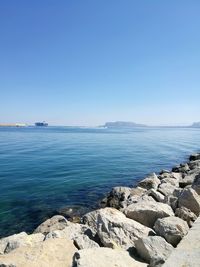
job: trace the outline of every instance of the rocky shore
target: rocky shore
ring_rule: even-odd
[[[182,238],[192,231],[193,225],[200,213],[200,154],[195,154],[190,156],[188,162],[172,168],[172,170],[163,170],[158,174],[153,173],[138,183],[136,187],[132,188],[128,187],[115,187],[101,202],[101,208],[87,213],[81,218],[80,223],[71,222],[61,215],[56,215],[39,225],[31,235],[24,232],[0,239],[0,267],[103,267],[139,267],[145,266],[156,267],[163,266],[168,257],[176,251],[176,248]],[[174,267],[181,266],[174,263]]]

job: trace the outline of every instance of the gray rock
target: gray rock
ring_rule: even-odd
[[[168,242],[174,246],[176,246],[180,241],[183,237],[185,235],[186,235],[189,229],[189,228],[186,222],[183,220],[179,218],[174,216],[170,216],[165,218],[159,219],[155,222],[154,228],[157,234],[158,234],[165,238],[167,241]]]
[[[150,175],[138,183],[138,186],[148,190],[154,188],[152,189],[157,189],[157,188],[160,183],[160,181],[155,173],[154,173]]]
[[[46,235],[47,234],[52,231],[57,230],[61,230],[65,228],[68,224],[68,222],[64,217],[60,215],[57,215],[47,220],[41,224],[35,229],[34,233],[42,233]]]
[[[189,160],[192,161],[200,160],[200,153],[198,153],[190,155]]]
[[[73,266],[76,267],[107,267],[105,266],[112,267],[147,267],[147,264],[136,260],[130,256],[128,252],[123,250],[107,248],[95,248],[91,249],[87,249],[79,250],[79,251],[75,253],[74,257]]]
[[[171,245],[165,241],[165,239],[159,236],[150,236],[148,237],[136,240],[135,242],[135,246],[137,251],[141,258],[145,260],[148,263],[156,262],[158,262],[157,263],[161,261],[164,263],[164,262],[171,253],[173,249],[172,245]]]
[[[174,213],[172,209],[169,205],[158,202],[152,201],[146,201],[144,200],[137,203],[135,203],[130,205],[126,208],[124,210],[125,215],[129,218],[135,220],[148,227],[153,227],[155,222],[158,218],[161,218],[174,215]]]
[[[172,168],[172,172],[173,172],[188,173],[186,172],[190,171],[189,165],[186,163],[185,164],[181,164],[178,166],[176,166]]]
[[[200,212],[200,197],[196,192],[194,189],[190,188],[186,189],[184,189],[178,199],[178,208],[185,207],[189,209],[197,216],[199,216]]]
[[[200,160],[194,160],[196,161],[191,161],[188,163],[190,170],[194,170],[198,168],[199,170],[200,166]]]
[[[156,201],[160,202],[164,202],[165,196],[161,193],[155,190],[156,189],[152,189],[150,190],[149,191],[149,196],[152,196]]]
[[[180,218],[187,222],[189,227],[191,227],[194,222],[197,218],[197,216],[190,210],[184,207],[180,207],[182,208],[177,208],[175,212],[175,215]]]
[[[150,234],[154,234],[153,230],[133,220],[129,219],[121,212],[115,209],[111,208],[103,208],[105,209],[100,209],[93,212],[93,217],[90,213],[90,218],[92,218],[92,224],[88,221],[89,225],[93,225],[94,222],[93,219],[96,218],[95,220],[97,232],[101,242],[105,247],[118,248],[116,247],[127,249],[134,246],[134,241],[140,237],[145,237]]]
[[[159,185],[158,190],[159,192],[166,196],[170,195],[174,195],[173,194],[174,191],[177,187],[169,183],[163,183]]]
[[[195,177],[194,181],[192,185],[192,188],[196,191],[199,196],[200,194],[200,174],[197,174]]]
[[[165,183],[170,184],[173,186],[178,187],[179,185],[179,181],[177,179],[171,178],[164,178],[163,180],[162,178],[161,184]]]

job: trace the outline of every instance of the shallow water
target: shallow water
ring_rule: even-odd
[[[56,212],[59,208],[70,205],[94,207],[100,198],[114,186],[119,185],[133,186],[139,180],[149,173],[169,168],[177,164],[187,160],[189,154],[200,150],[200,129],[190,128],[137,128],[130,130],[60,127],[50,127],[44,128],[28,127],[26,128],[0,128],[0,236],[4,236],[24,230],[30,232],[42,221]]]

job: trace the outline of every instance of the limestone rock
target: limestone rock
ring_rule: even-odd
[[[153,227],[155,222],[158,218],[161,218],[174,215],[174,213],[172,209],[169,205],[158,202],[148,201],[140,201],[140,202],[129,205],[128,207],[124,209],[124,212],[127,217],[137,221],[144,225],[148,227]]]
[[[61,230],[65,228],[67,226],[68,222],[64,217],[60,215],[57,215],[47,220],[41,224],[35,229],[34,233],[42,233],[46,235],[47,234],[52,231],[57,230]]]
[[[161,261],[164,262],[171,253],[173,249],[172,245],[171,245],[165,241],[165,239],[159,236],[150,236],[148,237],[136,240],[135,242],[135,246],[137,251],[141,258],[145,260],[148,263]]]
[[[160,202],[164,202],[165,196],[161,193],[155,190],[156,189],[151,189],[149,192],[149,196],[152,196],[156,201]]]
[[[176,188],[176,186],[175,186],[170,183],[161,183],[158,188],[158,191],[162,193],[162,194],[166,196],[171,195],[173,195],[173,193]]]
[[[44,240],[44,235],[40,233],[29,235],[28,235],[24,232],[20,232],[22,233],[11,235],[13,236],[6,237],[1,239],[0,242],[0,254],[8,253],[17,248],[23,246],[28,246],[26,245],[32,246]]]
[[[135,221],[127,218],[123,213],[115,209],[111,208],[105,208],[94,211],[95,215],[92,217],[96,217],[96,227],[98,235],[102,244],[106,247],[112,247],[110,248],[120,247],[126,249],[134,246],[134,241],[140,237],[145,237],[149,235],[155,233],[151,229]]]
[[[197,216],[190,210],[184,207],[180,207],[182,208],[177,208],[175,212],[175,215],[180,218],[187,222],[189,227],[191,227],[194,222],[197,218]]]
[[[167,241],[168,242],[174,246],[176,246],[180,241],[183,237],[185,235],[186,235],[189,229],[189,228],[186,222],[183,220],[177,217],[173,216],[169,217],[163,218],[162,219],[158,219],[155,224],[154,228],[157,234],[158,234],[165,238]]]
[[[184,189],[178,199],[178,207],[185,207],[189,209],[197,216],[199,216],[200,212],[200,197],[196,192],[194,189],[190,188],[186,189]]]
[[[46,239],[53,238],[66,238],[74,241],[75,246],[80,249],[86,248],[99,247],[99,245],[94,241],[95,239],[95,234],[88,226],[81,224],[76,223],[68,222],[68,225],[62,230],[57,230],[50,232],[46,235]]]
[[[65,239],[49,239],[39,243],[37,245],[32,247],[30,246],[21,247],[14,250],[8,254],[0,255],[0,266],[6,266],[27,267],[50,267],[48,266],[57,267],[72,267],[72,259],[74,254],[77,250],[73,245],[72,241]]]
[[[196,174],[194,181],[192,185],[192,188],[196,191],[199,196],[200,194],[200,174],[198,174],[197,176]]]
[[[129,253],[125,251],[119,249],[101,248],[96,248],[92,249],[86,249],[80,250],[74,254],[74,262],[73,266],[78,267],[129,267],[147,267],[147,264],[142,262],[137,261],[129,255]]]
[[[157,188],[160,183],[160,181],[155,173],[154,173],[150,175],[149,176],[138,183],[138,186],[148,190],[154,188],[152,189],[157,189]]]

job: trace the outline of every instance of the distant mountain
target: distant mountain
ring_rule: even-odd
[[[133,122],[117,121],[115,122],[106,122],[104,126],[102,127],[113,128],[126,128],[141,127],[147,127],[147,125],[135,123]]]
[[[190,127],[200,128],[200,122],[194,122]]]

